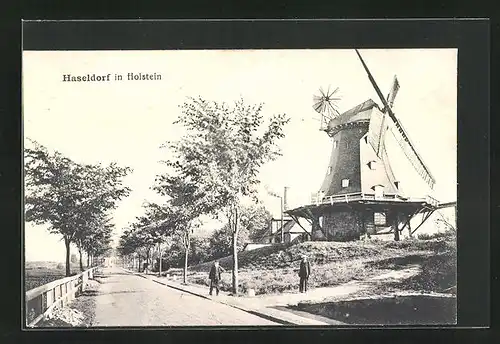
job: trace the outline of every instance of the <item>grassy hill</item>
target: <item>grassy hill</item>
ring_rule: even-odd
[[[306,254],[311,262],[312,272],[309,283],[311,287],[334,286],[354,280],[362,280],[387,271],[400,269],[408,265],[420,266],[420,274],[409,279],[402,285],[394,286],[402,289],[440,291],[455,285],[456,277],[456,239],[453,234],[425,240],[411,239],[397,242],[372,240],[351,242],[306,242],[294,245],[289,244],[266,247],[239,254],[240,286],[244,292],[249,288],[255,289],[257,295],[298,289],[298,275],[299,261],[302,254]],[[189,268],[189,282],[209,286],[208,272],[213,262],[207,262]],[[222,267],[229,271],[223,275],[221,286],[222,290],[229,291],[231,286],[232,255],[219,260]]]

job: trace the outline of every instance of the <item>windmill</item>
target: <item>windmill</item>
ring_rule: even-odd
[[[334,118],[340,115],[338,108],[337,103],[340,99],[338,95],[339,88],[338,87],[331,91],[329,86],[326,93],[321,86],[317,93],[313,95],[313,109],[321,115],[321,120],[320,128],[324,128],[327,123]]]
[[[332,140],[331,153],[327,171],[320,189],[310,203],[284,212],[300,225],[299,218],[305,218],[311,226],[311,239],[342,241],[359,239],[361,235],[394,233],[394,239],[399,241],[399,233],[407,227],[410,236],[425,222],[436,209],[440,208],[439,202],[425,193],[432,191],[435,180],[393,110],[393,107],[400,85],[396,75],[390,91],[385,98],[360,54],[356,49],[358,56],[370,81],[382,103],[382,107],[370,99],[340,114],[336,106],[338,88],[331,91],[329,87],[325,93],[322,88],[314,98],[314,110],[322,115],[321,130],[325,131]],[[416,178],[421,178],[427,187],[423,188],[418,187],[418,192],[408,197],[402,192],[400,180],[393,173],[386,143],[389,131],[396,142],[396,154],[398,149],[404,154],[398,154],[402,160],[397,161],[398,166],[405,165],[417,172]],[[407,185],[413,184],[408,173],[399,173],[398,177],[403,178]],[[411,219],[418,219],[417,215],[423,215],[415,229],[411,228]],[[398,155],[390,154],[393,163]]]

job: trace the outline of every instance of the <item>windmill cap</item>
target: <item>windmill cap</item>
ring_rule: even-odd
[[[332,119],[328,124],[329,130],[332,130],[336,127],[343,124],[359,121],[365,121],[370,120],[371,116],[371,109],[378,106],[372,99],[368,99],[368,100],[362,103],[357,105],[349,110]]]

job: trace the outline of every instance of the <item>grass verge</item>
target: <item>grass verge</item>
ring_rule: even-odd
[[[307,242],[295,245],[279,245],[241,253],[240,258],[239,282],[241,290],[244,294],[249,288],[254,289],[256,294],[270,294],[298,290],[298,260],[301,254],[307,254],[311,262],[312,272],[309,282],[310,288],[335,286],[355,280],[363,280],[388,271],[400,269],[415,264],[421,266],[421,271],[418,275],[396,282],[388,282],[379,287],[388,289],[441,291],[452,286],[456,278],[456,246],[454,238],[441,237],[427,240],[383,241],[372,240],[368,242]],[[208,272],[212,262],[190,267],[188,275],[189,282],[209,287]],[[219,260],[222,266],[228,271],[223,274],[220,286],[223,291],[231,291],[231,256]],[[182,274],[182,269],[172,269],[169,273],[177,275]]]

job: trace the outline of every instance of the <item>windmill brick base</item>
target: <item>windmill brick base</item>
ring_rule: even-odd
[[[394,233],[394,240],[399,240],[401,234],[405,229],[410,236],[440,207],[434,199],[408,200],[401,199],[396,196],[385,195],[382,199],[376,199],[375,194],[364,194],[358,193],[324,197],[323,201],[289,210],[286,213],[299,224],[299,218],[305,218],[311,225],[312,230],[310,234],[310,240],[345,241],[358,240],[363,235],[377,235]],[[419,219],[415,228],[411,227],[411,219]]]

